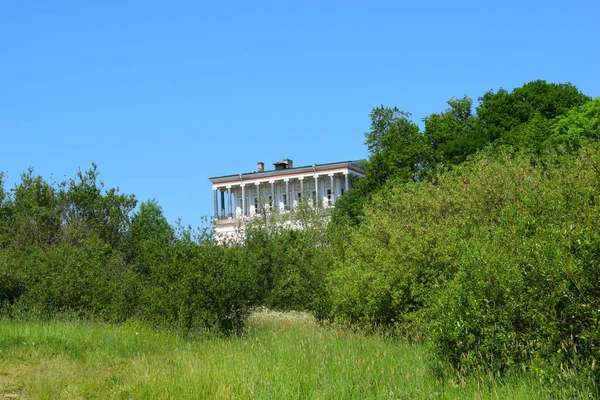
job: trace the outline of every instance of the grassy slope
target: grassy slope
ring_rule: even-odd
[[[304,314],[261,312],[253,315],[247,333],[243,338],[186,340],[177,336],[151,330],[136,324],[111,326],[73,322],[30,322],[0,321],[0,396],[17,393],[21,399],[68,398],[137,398],[141,399],[190,398],[230,399],[239,398],[265,399],[400,398],[537,398],[548,396],[535,381],[524,378],[497,380],[492,377],[473,377],[468,381],[450,378],[437,379],[430,374],[426,365],[425,349],[421,346],[317,326],[313,319]]]

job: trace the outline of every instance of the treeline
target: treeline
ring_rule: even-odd
[[[371,131],[366,134],[370,155],[367,165],[367,176],[338,203],[329,229],[332,245],[340,249],[328,279],[330,305],[328,318],[369,329],[386,329],[429,342],[436,364],[450,365],[462,374],[478,369],[500,373],[516,366],[531,370],[548,382],[600,384],[600,332],[600,97],[593,100],[571,85],[534,81],[512,91],[487,92],[474,110],[471,98],[451,99],[447,110],[425,117],[423,131],[405,113],[395,108],[380,107],[373,110]]]
[[[52,318],[62,315],[73,317],[119,322],[132,318],[148,321],[156,326],[187,332],[235,332],[241,330],[248,310],[258,300],[257,273],[245,263],[244,249],[216,246],[209,232],[197,231],[182,227],[172,227],[164,217],[161,207],[154,201],[143,202],[137,210],[135,196],[122,194],[116,189],[105,190],[99,178],[95,164],[90,170],[77,172],[76,177],[59,184],[46,181],[31,170],[21,176],[21,181],[10,191],[0,184],[0,313],[5,316]]]
[[[294,303],[284,296],[272,305],[284,308],[305,307],[324,320],[369,331],[382,331],[429,343],[433,365],[463,374],[479,370],[499,375],[511,370],[528,370],[561,390],[579,385],[600,385],[599,363],[600,351],[600,98],[593,100],[571,85],[534,81],[514,90],[485,93],[476,108],[470,98],[450,99],[447,110],[425,117],[423,130],[402,110],[381,106],[371,111],[372,129],[365,136],[370,155],[366,165],[366,176],[339,200],[320,244],[312,250],[291,237],[292,233],[276,234],[256,248],[273,257],[266,262],[270,273],[290,269],[278,276],[291,278],[285,291],[296,294]],[[303,253],[302,264],[285,257],[291,249]],[[270,286],[278,294],[283,287]]]
[[[430,343],[433,364],[448,366],[462,374],[481,369],[499,374],[516,367],[531,370],[549,382],[600,384],[598,362],[600,355],[600,140],[600,97],[593,100],[571,85],[535,81],[510,91],[486,92],[475,105],[468,97],[450,99],[446,110],[425,117],[423,130],[402,110],[380,106],[371,111],[371,130],[365,134],[369,155],[365,176],[337,202],[330,223],[306,209],[297,215],[304,228],[292,230],[278,223],[247,225],[243,243],[224,243],[209,232],[169,224],[155,200],[137,206],[135,197],[102,187],[96,166],[61,184],[49,182],[30,171],[22,175],[21,182],[9,191],[0,179],[0,314],[50,319],[61,314],[118,322],[135,318],[183,332],[242,332],[248,312],[255,306],[312,311],[323,321],[371,331],[383,331]]]
[[[267,228],[258,221],[247,224],[245,243],[230,243],[222,238],[215,238],[210,230],[170,225],[155,199],[138,205],[134,195],[121,194],[117,188],[105,189],[94,163],[89,170],[77,172],[75,177],[61,183],[49,182],[31,170],[21,175],[21,181],[11,189],[5,188],[4,175],[0,174],[0,316],[49,319],[60,317],[92,319],[119,323],[133,318],[149,322],[155,327],[170,329],[187,334],[208,333],[229,334],[242,332],[247,316],[254,306],[267,306],[272,308],[311,310],[322,309],[325,298],[325,268],[329,268],[332,258],[324,233],[326,229],[325,221],[306,207],[298,214],[310,228],[298,230],[286,230],[275,224]]]

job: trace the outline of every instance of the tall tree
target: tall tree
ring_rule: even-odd
[[[366,165],[366,176],[355,183],[354,187],[337,202],[333,217],[334,225],[356,225],[360,222],[363,207],[369,200],[371,194],[382,188],[388,181],[403,182],[418,180],[420,171],[425,165],[429,145],[425,140],[419,128],[410,118],[411,114],[400,110],[396,107],[390,108],[382,105],[373,109],[370,114],[371,122],[371,130],[365,134],[367,147],[369,152],[369,159]]]
[[[390,108],[381,106],[371,110],[371,130],[365,134],[366,138],[365,144],[367,145],[370,155],[367,165],[367,179],[374,188],[380,187],[391,177],[399,181],[411,181],[417,179],[418,173],[423,166],[428,148],[428,145],[418,127],[410,118],[411,114],[400,110],[396,107]]]
[[[544,80],[537,80],[525,84],[521,87],[515,89],[510,93],[503,89],[498,90],[498,92],[489,91],[479,99],[480,104],[477,108],[477,114],[490,140],[494,141],[510,134],[512,130],[523,124],[527,123],[537,115],[550,120],[560,115],[567,113],[571,108],[581,106],[591,98],[583,94],[574,86],[569,83],[563,84],[548,83]]]
[[[424,135],[427,142],[431,145],[429,161],[434,164],[457,164],[463,162],[471,154],[479,150],[487,144],[487,137],[485,133],[481,128],[477,118],[472,112],[472,108],[473,100],[466,96],[460,99],[454,98],[447,101],[449,108],[441,113],[434,113],[424,119],[425,125]]]
[[[2,246],[2,243],[7,239],[5,230],[7,229],[8,225],[8,198],[4,188],[5,178],[5,174],[2,172],[0,172],[0,246]]]
[[[141,203],[139,210],[133,216],[129,232],[129,237],[128,252],[130,260],[139,272],[148,272],[161,263],[165,263],[168,257],[169,250],[175,239],[175,232],[164,216],[162,208],[156,200],[152,200]]]
[[[87,230],[94,233],[114,248],[122,243],[124,233],[128,228],[130,220],[130,215],[137,203],[134,195],[120,194],[118,188],[111,188],[103,193],[104,183],[98,179],[99,175],[96,164],[92,163],[92,167],[88,170],[84,171],[79,170],[76,177],[65,183],[66,189],[63,194],[64,212],[65,225],[74,228]]]
[[[9,215],[10,221],[9,237],[16,246],[22,247],[32,245],[47,245],[55,243],[59,231],[61,227],[58,196],[54,185],[47,182],[40,176],[35,174],[32,167],[25,173],[21,174],[21,182],[14,187],[12,203],[8,205],[6,211]]]
[[[578,107],[572,109],[564,115],[557,118],[552,126],[552,135],[547,142],[553,146],[561,144],[570,150],[577,149],[581,146],[583,139],[600,139],[600,96],[582,106]]]

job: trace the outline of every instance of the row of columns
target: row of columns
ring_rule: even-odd
[[[234,214],[232,202],[232,185],[225,186],[226,191],[221,188],[213,188],[214,196],[214,215],[215,219],[220,219],[233,218]],[[247,184],[240,181],[242,205],[242,216],[248,215],[246,201],[246,193],[245,189]],[[289,184],[289,178],[284,178],[285,186],[286,200],[284,205],[288,211],[290,208],[291,200]],[[262,182],[254,182],[256,189],[257,208],[262,209],[260,187]],[[330,178],[332,204],[335,204],[335,186],[334,173],[327,174]],[[271,200],[275,203],[275,180],[271,180],[267,182],[271,185]],[[349,172],[343,172],[345,178],[344,183],[346,192],[349,188]],[[314,177],[316,195],[318,196],[319,192],[318,189],[319,175],[315,174]],[[300,193],[304,193],[304,177],[298,177],[300,184]],[[225,206],[225,192],[228,198],[226,210]],[[218,195],[219,190],[221,198],[219,202]],[[219,209],[219,203],[221,206]]]

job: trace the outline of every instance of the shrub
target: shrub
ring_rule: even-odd
[[[321,313],[326,296],[325,277],[332,263],[333,255],[325,236],[325,227],[326,221],[322,216],[310,214],[304,215],[298,225],[292,228],[282,223],[268,226],[262,225],[251,225],[246,228],[246,240],[243,247],[245,262],[252,266],[259,274],[258,296],[261,305],[271,308],[282,310],[313,311]]]
[[[598,146],[594,144],[575,156],[550,157],[532,167],[529,160],[521,157],[505,164],[502,169],[486,169],[486,173],[517,177],[512,197],[497,216],[493,230],[485,234],[479,233],[461,243],[458,260],[459,271],[451,282],[440,294],[432,308],[434,350],[437,357],[466,371],[481,366],[499,371],[519,362],[541,371],[549,367],[584,373],[599,383],[594,361],[600,357],[599,345],[600,285],[598,225],[600,208],[597,199],[597,191],[600,184]],[[493,190],[501,191],[497,185]]]
[[[409,184],[386,188],[366,210],[363,224],[351,235],[344,262],[338,262],[331,276],[333,314],[337,320],[365,327],[401,328],[411,334],[431,338],[437,360],[450,363],[463,372],[484,367],[498,372],[516,364],[526,365],[538,371],[568,371],[599,380],[595,362],[599,359],[600,271],[598,264],[600,253],[600,206],[598,202],[600,146],[587,144],[577,155],[548,154],[540,158],[513,152],[483,154],[450,172],[436,176],[431,183]]]
[[[168,249],[167,259],[153,264],[151,269],[142,277],[144,289],[141,294],[138,316],[142,319],[151,321],[155,326],[166,327],[190,333],[212,332],[225,334],[238,333],[243,329],[246,318],[256,299],[257,273],[252,266],[244,262],[243,254],[240,248],[220,245],[206,235],[200,235],[194,239],[192,231],[185,231]]]
[[[433,183],[411,183],[388,187],[379,193],[372,205],[367,207],[363,224],[350,235],[350,242],[345,253],[344,262],[338,263],[331,276],[333,312],[339,320],[364,326],[411,327],[421,331],[422,324],[418,320],[429,301],[454,275],[459,268],[458,258],[462,242],[479,232],[483,234],[493,229],[495,215],[503,208],[512,187],[512,179],[509,175],[502,179],[488,171],[482,172],[491,161],[485,157],[477,161],[458,167],[451,173],[441,173],[431,178]],[[508,156],[502,161],[498,161],[498,169],[507,161]],[[496,192],[493,187],[506,189]],[[478,181],[480,185],[473,185],[471,181]]]

